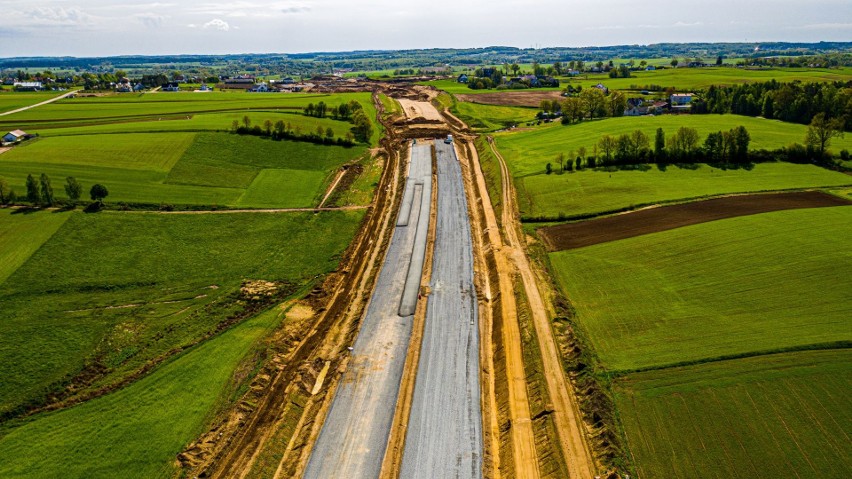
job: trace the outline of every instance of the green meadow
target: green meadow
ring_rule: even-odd
[[[852,340],[850,292],[852,288],[852,276],[846,273],[852,266],[852,254],[847,241],[852,235],[852,206],[784,211],[728,219],[551,254],[550,259],[558,283],[575,306],[581,323],[605,369],[625,371],[776,350],[811,347],[815,345]]]
[[[0,285],[0,308],[5,314],[0,326],[0,414],[36,400],[57,389],[87,365],[101,364],[107,373],[91,387],[107,386],[136,371],[153,358],[169,354],[174,348],[193,343],[216,329],[216,325],[242,310],[236,294],[243,279],[258,279],[281,282],[290,295],[307,287],[320,275],[335,269],[341,253],[350,243],[364,212],[193,214],[128,213],[110,212],[89,215],[80,212],[53,213],[45,211],[26,215],[25,221],[63,222],[45,242],[45,231],[19,228],[22,214],[0,214],[0,232],[14,229],[16,242],[40,246],[17,249],[16,256],[30,255],[16,270],[6,272],[8,279]]]
[[[33,253],[57,231],[70,216],[62,214],[35,214],[12,210],[0,210],[0,285],[19,267],[26,262]],[[26,238],[25,242],[22,238]]]
[[[453,112],[470,127],[476,131],[493,131],[502,129],[527,122],[534,121],[538,110],[534,108],[507,106],[488,105],[468,102],[458,102],[454,105]]]
[[[846,350],[810,351],[763,356],[634,374],[616,381],[615,397],[634,468],[639,477],[743,478],[761,477],[848,477],[852,472],[852,445],[848,433],[852,425],[848,392],[852,386],[852,351]]]
[[[814,82],[849,81],[852,76],[852,68],[848,67],[828,69],[794,68],[745,68],[723,67],[706,67],[704,68],[669,68],[651,71],[643,71],[631,72],[631,78],[611,79],[607,73],[585,73],[576,77],[559,77],[561,84],[559,88],[540,88],[535,91],[561,90],[570,85],[586,88],[602,83],[610,89],[625,90],[637,87],[641,89],[648,85],[658,85],[664,88],[669,87],[682,91],[704,88],[714,85],[728,85],[776,80],[786,82],[793,81]],[[423,83],[454,94],[472,94],[496,92],[501,90],[472,90],[465,84],[459,83],[454,79],[428,81]],[[531,71],[531,65],[524,65],[524,70]]]
[[[11,92],[2,91],[0,94],[0,113],[11,111],[24,107],[34,105],[62,94],[62,92]]]
[[[804,139],[807,127],[778,121],[732,115],[695,115],[691,116],[627,117],[606,119],[567,126],[552,124],[524,131],[502,132],[494,135],[497,146],[515,179],[522,217],[527,219],[568,217],[606,212],[642,205],[721,194],[815,187],[848,185],[852,183],[848,175],[812,166],[783,163],[756,164],[752,170],[722,170],[704,165],[692,170],[669,166],[664,172],[654,167],[646,171],[619,171],[589,170],[559,173],[558,154],[570,159],[583,146],[588,155],[594,155],[596,142],[604,134],[616,136],[640,129],[652,139],[658,127],[671,136],[681,125],[695,128],[702,137],[713,131],[728,130],[738,125],[744,125],[750,132],[752,149],[775,149]],[[832,151],[852,147],[852,136],[833,140]],[[546,163],[551,163],[556,173],[546,175]]]
[[[273,308],[182,354],[146,377],[116,392],[59,412],[42,415],[7,431],[0,439],[0,477],[55,477],[60,470],[63,477],[111,478],[120,477],[172,477],[175,473],[175,457],[185,446],[205,430],[206,421],[211,420],[218,407],[226,403],[233,392],[233,373],[261,339],[270,333],[281,321],[279,308]]]
[[[529,220],[545,218],[554,219],[573,216],[598,214],[646,205],[726,194],[845,185],[852,185],[852,177],[815,166],[785,163],[763,163],[755,165],[753,169],[722,170],[706,165],[698,165],[698,169],[681,169],[670,165],[664,172],[654,167],[646,171],[622,171],[586,170],[569,173],[532,175],[515,179],[522,218]]]
[[[661,127],[668,138],[682,126],[697,129],[702,143],[708,133],[728,130],[741,125],[747,129],[751,138],[750,149],[777,149],[795,142],[804,143],[807,127],[803,125],[736,115],[660,115],[662,116],[608,118],[571,125],[552,124],[525,131],[500,133],[496,136],[500,150],[506,159],[512,172],[515,177],[544,173],[546,162],[553,162],[558,153],[563,153],[567,158],[572,151],[576,157],[578,148],[585,147],[588,155],[592,155],[596,144],[602,135],[616,136],[641,130],[653,141],[656,130]],[[852,149],[852,136],[847,135],[843,138],[833,139],[830,149],[836,153],[843,149]]]
[[[364,154],[364,147],[348,148],[290,141],[277,141],[228,133],[201,132],[195,133],[180,132],[176,133],[132,133],[72,136],[44,137],[19,146],[0,156],[0,174],[21,197],[25,193],[25,176],[46,173],[51,179],[57,199],[66,198],[63,186],[66,176],[75,176],[83,185],[85,194],[94,183],[105,184],[110,192],[107,202],[190,205],[216,205],[248,208],[265,207],[314,207],[336,169]],[[292,173],[275,176],[282,181],[279,189],[268,183],[268,173],[259,178],[260,172],[267,170],[288,170]]]

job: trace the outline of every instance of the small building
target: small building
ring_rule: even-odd
[[[16,143],[23,140],[27,139],[31,137],[31,135],[21,130],[13,130],[8,133],[2,137],[3,143]]]
[[[264,81],[263,83],[257,84],[252,88],[249,90],[252,92],[268,92],[270,91],[268,86]]]
[[[178,92],[180,91],[180,87],[178,83],[174,82],[166,84],[162,87],[162,91],[169,92]]]
[[[457,78],[457,82],[460,83],[468,83],[469,77],[468,79],[468,75],[464,74],[462,74]]]
[[[14,82],[14,89],[17,91],[40,91],[44,89],[42,82],[36,81],[29,82]]]
[[[132,87],[135,92],[140,92],[145,90],[145,86],[141,83],[138,83]]]
[[[646,71],[655,71],[656,69],[656,67],[652,65],[650,65],[645,68]]]
[[[593,86],[592,88],[595,88],[601,91],[605,94],[608,94],[609,91],[608,88],[601,83],[597,83],[599,84]]]
[[[672,110],[690,110],[691,104],[693,97],[693,93],[684,93],[682,94],[672,94],[670,98],[670,103]]]
[[[204,92],[208,92],[213,91],[213,88],[212,88],[205,83],[202,83],[200,87],[197,91]]]
[[[580,75],[580,71],[573,69],[569,69],[567,72],[567,76],[572,77],[578,76]]]

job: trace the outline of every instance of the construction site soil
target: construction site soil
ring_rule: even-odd
[[[563,99],[560,91],[509,91],[503,92],[472,94],[460,94],[456,95],[457,100],[465,102],[504,106],[539,107],[543,100],[551,101],[555,100],[559,101]]]
[[[551,252],[578,248],[717,220],[784,210],[852,205],[851,201],[818,191],[804,191],[802,192],[774,193],[731,196],[668,206],[651,207],[637,211],[584,221],[551,226],[538,229],[539,236]]]

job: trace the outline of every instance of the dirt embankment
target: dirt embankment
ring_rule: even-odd
[[[560,101],[564,99],[559,91],[507,91],[503,92],[472,94],[459,94],[455,95],[458,101],[503,106],[539,107],[543,100],[553,101],[554,100]]]
[[[850,205],[852,202],[839,197],[816,191],[773,193],[731,196],[668,206],[654,207],[632,212],[590,220],[542,228],[537,231],[550,252],[577,248],[723,219],[782,210],[841,206]]]

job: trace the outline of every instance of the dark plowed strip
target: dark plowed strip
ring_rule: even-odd
[[[659,207],[597,219],[542,228],[537,231],[550,251],[573,249],[677,228],[722,219],[782,210],[852,205],[852,202],[839,197],[816,191],[732,196],[676,205]]]

